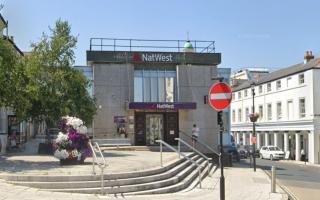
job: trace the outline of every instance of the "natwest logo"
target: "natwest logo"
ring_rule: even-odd
[[[157,104],[156,107],[158,109],[174,109],[174,105],[172,104]]]
[[[173,56],[172,54],[158,53],[135,53],[133,56],[133,60],[136,62],[173,62]]]

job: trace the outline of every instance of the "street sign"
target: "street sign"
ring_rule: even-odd
[[[216,110],[220,111],[225,109],[228,108],[231,102],[232,98],[232,92],[230,86],[223,82],[219,82],[219,83],[214,84],[209,91],[209,95],[208,96],[210,105]]]
[[[254,137],[251,137],[251,142],[252,144],[256,144],[257,139],[254,135]]]

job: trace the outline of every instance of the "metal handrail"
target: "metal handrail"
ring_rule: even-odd
[[[99,168],[101,169],[101,195],[105,194],[104,193],[104,168],[108,167],[107,166],[105,159],[101,150],[98,143],[96,142],[94,143],[94,147],[92,146],[91,141],[89,141],[89,145],[91,149],[93,156],[93,174],[97,174],[95,172],[95,163],[97,163]],[[101,157],[103,162],[98,162],[97,156],[95,151],[95,147],[97,149]]]
[[[198,143],[205,147],[213,153],[219,156],[219,158],[221,154],[216,151],[204,142],[198,138],[197,140],[197,144]],[[178,131],[184,134],[184,135],[189,137],[191,139],[193,138],[186,133],[180,130]]]
[[[173,151],[179,154],[179,158],[181,156],[183,157],[193,164],[197,166],[198,173],[199,177],[199,184],[200,188],[202,187],[201,184],[201,176],[200,165],[196,162],[191,159],[187,156],[180,152],[170,145],[162,140],[156,140],[157,143],[160,143],[160,154],[161,152],[160,157],[161,167],[163,167],[162,150],[162,145],[165,145],[166,146]]]
[[[180,143],[182,143],[191,149],[199,155],[201,156],[206,160],[208,169],[207,170],[209,177],[210,175],[210,163],[209,165],[210,161],[211,160],[213,159],[206,156],[201,152],[193,147],[183,140],[179,138],[176,138],[174,139],[178,141],[178,151],[181,152],[180,149],[181,149],[180,146],[181,146]],[[180,154],[179,155],[180,157]]]

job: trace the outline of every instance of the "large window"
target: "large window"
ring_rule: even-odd
[[[304,79],[304,74],[299,74],[299,84],[303,84],[305,82]]]
[[[278,121],[280,119],[282,119],[282,103],[281,102],[277,102],[277,117]]]
[[[276,81],[276,89],[279,90],[281,89],[281,80],[277,80],[279,81]]]
[[[249,120],[249,110],[248,106],[245,110],[245,121],[248,122]]]
[[[242,91],[238,92],[238,99],[241,99],[241,92]]]
[[[232,122],[235,122],[235,116],[236,118],[235,114],[236,116],[235,111],[235,110],[232,110]]]
[[[242,120],[242,110],[240,109],[238,109],[238,122],[241,122]]]
[[[271,90],[271,83],[268,83],[267,86],[267,92],[270,92]]]
[[[263,120],[263,105],[259,105],[259,119],[262,120]]]
[[[246,90],[248,89],[244,90],[244,97],[247,97],[248,95],[248,90]]]
[[[134,101],[137,102],[175,102],[176,80],[176,71],[156,70],[146,70],[140,69],[142,70],[134,70]]]
[[[299,101],[299,114],[300,118],[304,118],[306,116],[305,109],[305,98],[300,98]]]
[[[272,120],[272,104],[268,104],[267,107],[267,112],[268,120]]]
[[[259,87],[259,93],[260,95],[263,91],[263,86],[261,84]]]

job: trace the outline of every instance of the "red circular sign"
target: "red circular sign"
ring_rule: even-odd
[[[209,93],[208,97],[210,105],[215,109],[219,111],[228,108],[231,102],[232,98],[232,92],[230,86],[225,83],[221,82],[213,85],[209,91]]]

